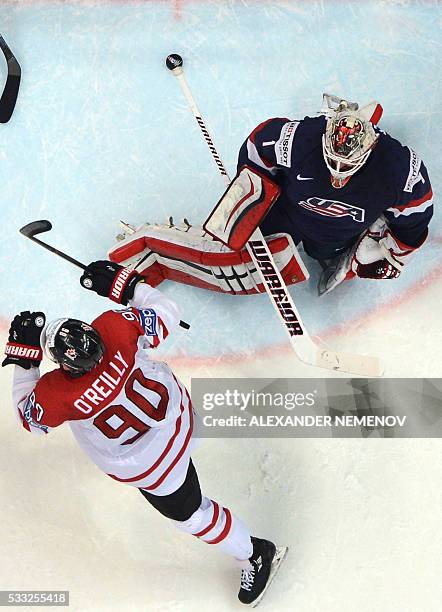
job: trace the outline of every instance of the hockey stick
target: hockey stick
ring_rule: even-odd
[[[24,226],[19,230],[21,234],[38,244],[49,251],[68,261],[74,265],[86,271],[88,269],[87,266],[63,252],[35,237],[38,234],[50,231],[52,228],[51,222],[47,220],[39,220],[30,223]]]
[[[382,367],[378,358],[346,353],[339,353],[327,348],[322,348],[313,341],[303,323],[285,283],[276,265],[266,242],[258,227],[253,233],[247,244],[247,249],[260,275],[266,291],[288,334],[292,348],[300,360],[307,364],[313,365],[317,367],[359,375],[372,377],[382,375]],[[178,80],[183,93],[196,120],[217,166],[227,185],[230,185],[230,178],[216,149],[190,89],[184,75],[182,58],[177,54],[170,54],[166,60],[166,66]]]
[[[87,271],[89,267],[63,252],[35,237],[37,235],[51,230],[52,226],[51,222],[47,220],[39,220],[30,223],[24,226],[19,230],[21,234],[38,244],[52,253],[53,253],[66,260],[85,271]],[[180,321],[179,325],[185,329],[189,329],[190,325],[184,321]]]
[[[0,123],[7,123],[11,117],[17,100],[21,76],[21,69],[18,62],[2,36],[0,34],[0,47],[6,59],[8,68],[8,74],[4,90],[0,100]]]

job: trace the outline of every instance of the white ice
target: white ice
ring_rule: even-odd
[[[19,101],[11,123],[1,126],[0,163],[2,213],[0,318],[2,345],[10,318],[22,309],[44,310],[50,318],[67,315],[89,320],[111,305],[79,288],[77,270],[21,237],[17,228],[30,221],[48,217],[55,227],[46,239],[86,263],[104,256],[118,231],[119,218],[137,224],[186,216],[194,223],[201,222],[225,189],[177,84],[163,64],[170,51],[184,56],[187,78],[227,168],[233,173],[238,146],[257,123],[271,116],[302,117],[320,110],[322,92],[336,93],[363,103],[377,98],[385,108],[381,127],[419,152],[428,168],[436,198],[442,186],[441,134],[441,14],[437,1],[377,0],[356,2],[257,0],[96,1],[1,2],[1,32],[19,58],[23,72]],[[263,610],[310,612],[436,612],[441,602],[441,460],[439,440],[224,440],[209,440],[194,454],[204,491],[242,516],[257,534],[290,546],[289,556],[261,606]],[[11,370],[1,370],[2,403],[0,569],[0,589],[70,589],[72,610],[133,610],[220,611],[236,609],[237,572],[230,560],[176,530],[149,508],[136,491],[107,479],[82,455],[65,427],[45,438],[34,438],[17,427],[10,405]],[[442,376],[442,326],[439,305],[442,295],[442,221],[437,211],[428,241],[398,280],[388,283],[355,281],[320,299],[316,297],[317,264],[306,259],[313,280],[291,290],[310,330],[333,347],[381,356],[391,377]],[[169,283],[164,289],[182,305],[182,317],[192,323],[190,332],[178,331],[161,353],[186,383],[194,376],[321,376],[325,373],[300,364],[286,346],[285,337],[266,297],[232,298]]]

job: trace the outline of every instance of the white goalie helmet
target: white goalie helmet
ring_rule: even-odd
[[[379,136],[373,128],[380,120],[383,110],[380,104],[375,101],[369,103],[360,109],[358,104],[329,94],[323,94],[323,107],[322,112],[327,118],[326,131],[322,139],[323,154],[325,162],[331,174],[331,181],[334,188],[342,188],[349,180],[366,162]]]

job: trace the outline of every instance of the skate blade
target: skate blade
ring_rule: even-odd
[[[273,559],[270,574],[266,586],[259,596],[248,606],[254,608],[258,606],[268,589],[272,581],[279,569],[281,564],[285,558],[288,551],[288,547],[277,547],[275,555]]]

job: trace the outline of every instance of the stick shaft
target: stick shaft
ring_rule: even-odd
[[[196,120],[198,124],[211,153],[213,159],[227,186],[230,184],[230,178],[226,169],[219,155],[208,130],[185,78],[184,73],[182,68],[177,68],[172,71],[178,80],[183,93]]]
[[[51,252],[68,261],[74,265],[84,270],[87,270],[87,266],[75,259],[63,252],[33,236],[26,236],[31,240],[38,244],[47,250]]]
[[[276,311],[281,318],[292,344],[298,343],[302,340],[305,345],[304,351],[309,353],[308,361],[315,350],[315,346],[311,340],[285,284],[266,242],[259,228],[257,228],[252,235],[247,245],[247,249],[261,277],[264,286]],[[198,124],[214,160],[226,184],[230,184],[230,178],[217,151],[190,89],[185,78],[182,67],[171,70],[177,78],[183,93]],[[284,303],[277,302],[271,291],[275,284],[276,279],[279,287],[284,293]],[[269,262],[273,269],[271,278],[262,271],[267,268]],[[302,359],[302,355],[297,355]]]
[[[52,246],[33,236],[25,236],[27,237],[47,250],[68,261],[74,265],[84,270],[88,270],[88,267],[82,263]],[[180,319],[179,325],[186,330],[190,328],[190,325],[186,322]]]
[[[291,345],[298,358],[306,363],[331,370],[336,370],[364,376],[381,376],[383,370],[382,365],[376,357],[366,357],[355,354],[339,353],[316,345],[309,335],[302,321],[280,272],[276,265],[266,242],[259,228],[257,228],[247,243],[247,249],[261,278],[266,291],[288,334]],[[217,166],[226,183],[230,184],[229,176],[219,156],[189,87],[185,79],[182,67],[178,67],[171,72],[177,77],[184,95],[195,118]]]

